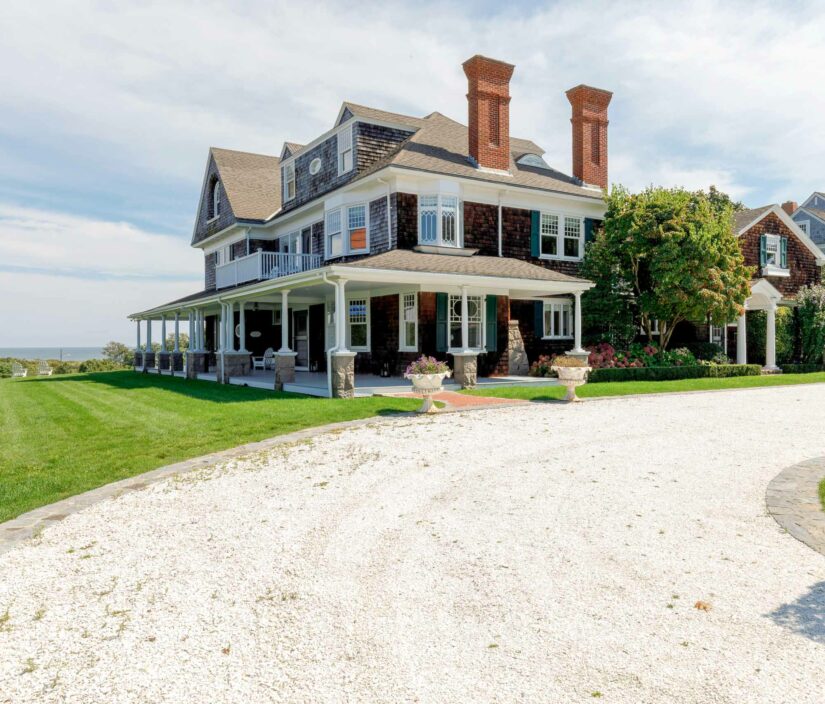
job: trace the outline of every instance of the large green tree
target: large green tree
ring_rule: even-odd
[[[752,270],[746,266],[732,227],[732,215],[736,206],[728,197],[714,189],[709,193],[651,187],[636,195],[618,185],[606,197],[607,210],[603,227],[587,250],[584,271],[598,284],[585,296],[585,308],[612,312],[612,317],[601,320],[607,334],[623,325],[630,313],[635,330],[639,325],[652,342],[654,321],[659,321],[659,344],[666,348],[677,325],[683,321],[703,321],[708,319],[717,324],[724,324],[738,316],[748,295]],[[597,272],[609,272],[604,278],[596,276]]]

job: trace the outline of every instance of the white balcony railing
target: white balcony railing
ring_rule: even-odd
[[[258,251],[252,254],[216,267],[216,288],[223,288],[247,282],[285,276],[311,270],[321,266],[321,254],[295,254]]]

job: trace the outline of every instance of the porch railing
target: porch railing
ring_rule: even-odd
[[[320,254],[299,254],[257,251],[257,252],[216,267],[216,288],[223,288],[251,281],[261,280],[280,277],[303,272],[318,268],[322,265],[322,259]]]

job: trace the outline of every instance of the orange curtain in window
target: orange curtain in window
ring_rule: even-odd
[[[355,229],[350,231],[350,249],[355,250],[366,249],[366,227]]]

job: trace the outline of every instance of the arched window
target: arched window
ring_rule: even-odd
[[[220,180],[216,180],[213,185],[212,198],[212,216],[216,218],[221,214],[221,197],[222,193]]]

